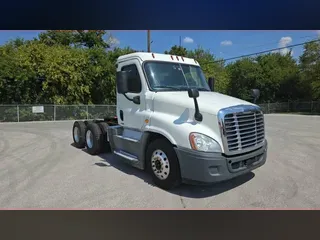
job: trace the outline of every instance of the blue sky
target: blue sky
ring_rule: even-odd
[[[217,56],[223,58],[229,58],[271,49],[284,46],[301,43],[307,41],[316,39],[320,36],[319,31],[248,31],[208,31],[151,31],[151,38],[153,42],[151,46],[152,51],[162,53],[175,44],[179,45],[180,39],[181,36],[182,45],[188,49],[193,49],[199,46],[209,50]],[[129,46],[137,50],[146,50],[147,44],[147,31],[109,31],[116,40],[115,43],[122,47]],[[9,40],[17,37],[21,37],[27,39],[31,39],[38,36],[39,31],[0,31],[0,44],[2,44]],[[304,47],[300,46],[292,49],[293,51],[293,55],[296,59],[302,52]]]

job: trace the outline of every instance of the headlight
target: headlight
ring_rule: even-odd
[[[198,133],[190,133],[189,137],[190,145],[191,143],[191,148],[198,151],[209,152],[221,152],[221,148],[219,144],[213,139],[205,135]]]

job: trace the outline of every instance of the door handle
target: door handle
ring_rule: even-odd
[[[120,111],[120,117],[121,121],[124,121],[123,111],[121,109]]]

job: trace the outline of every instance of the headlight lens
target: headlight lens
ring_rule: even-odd
[[[199,151],[208,152],[221,152],[221,148],[219,144],[213,139],[205,135],[198,133],[192,133],[189,135],[189,139],[192,149]]]

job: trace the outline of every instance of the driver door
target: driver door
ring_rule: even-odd
[[[129,84],[130,88],[130,92],[127,93],[126,96],[131,99],[135,97],[140,97],[140,104],[133,103],[135,102],[129,100],[122,94],[117,93],[117,116],[119,120],[119,124],[129,129],[141,131],[144,121],[143,115],[145,112],[145,97],[144,93],[145,91],[143,81],[142,82],[143,76],[142,71],[140,66],[140,62],[136,59],[133,59],[120,64],[119,62],[118,71],[129,71],[135,76]]]

